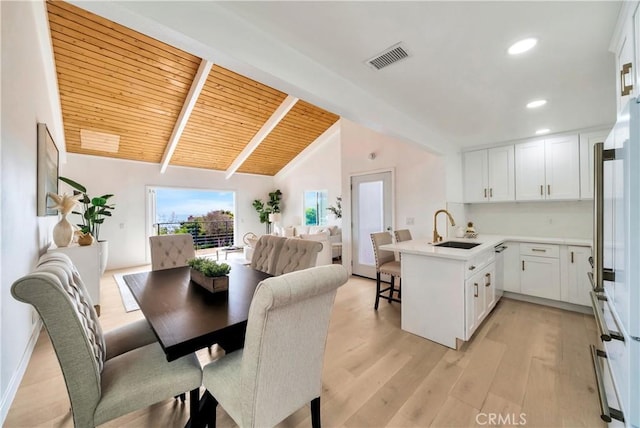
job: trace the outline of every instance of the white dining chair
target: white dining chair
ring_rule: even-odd
[[[340,265],[327,265],[281,275],[264,280],[257,287],[250,308],[244,349],[233,352],[205,366],[203,370],[203,384],[207,390],[205,399],[214,403],[205,410],[209,427],[215,427],[216,407],[218,403],[240,427],[272,427],[310,401],[313,428],[320,428],[320,398],[322,390],[322,368],[330,316],[337,289],[347,281],[347,271]]]
[[[187,261],[195,257],[195,252],[193,238],[191,234],[172,234],[170,235],[159,235],[149,237],[150,248],[151,252],[152,270],[159,270],[187,266]]]

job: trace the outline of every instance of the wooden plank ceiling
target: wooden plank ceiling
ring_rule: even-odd
[[[161,161],[202,59],[62,1],[48,1],[47,6],[60,94],[66,144],[69,152],[157,163]],[[169,164],[226,171],[241,152],[286,98],[287,94],[214,64],[185,126]],[[340,118],[336,115],[300,99],[237,170],[242,173],[274,175]]]

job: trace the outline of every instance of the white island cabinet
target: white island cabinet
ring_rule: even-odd
[[[382,247],[402,253],[402,302],[401,329],[454,349],[458,348],[458,340],[469,340],[478,327],[494,307],[499,296],[495,289],[495,256],[494,247],[503,241],[495,236],[474,240],[462,239],[458,241],[471,242],[481,244],[471,249],[464,249],[437,247],[423,241],[414,240]]]

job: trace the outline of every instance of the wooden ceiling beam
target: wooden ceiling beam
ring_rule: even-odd
[[[200,64],[184,103],[183,107],[177,120],[173,131],[164,153],[161,164],[161,173],[165,172],[182,134],[199,96],[204,86],[210,71],[214,63],[203,59]]]
[[[229,179],[256,149],[294,106],[298,102],[298,98],[288,95],[279,107],[274,112],[271,116],[262,126],[247,145],[232,163],[227,170],[225,175],[226,179]]]

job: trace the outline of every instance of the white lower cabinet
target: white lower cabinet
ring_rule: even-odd
[[[477,328],[495,305],[496,299],[495,285],[493,281],[495,277],[495,263],[491,262],[481,270],[466,280],[465,285],[465,324],[466,330],[464,339],[469,340]]]
[[[516,293],[521,293],[520,278],[520,243],[518,242],[508,241],[503,244],[508,248],[503,253],[503,276],[503,290]]]
[[[591,288],[587,273],[591,271],[589,260],[592,251],[590,246],[508,242],[504,244],[509,248],[504,253],[504,290],[510,292],[586,306],[590,305],[589,292]]]
[[[568,246],[567,251],[567,258],[568,274],[566,300],[571,303],[587,306],[591,304],[589,293],[592,289],[588,278],[587,273],[592,271],[591,266],[588,260],[591,255],[591,248],[580,246]]]
[[[532,296],[556,300],[561,300],[560,273],[559,246],[546,244],[520,244],[520,285],[521,293]]]

